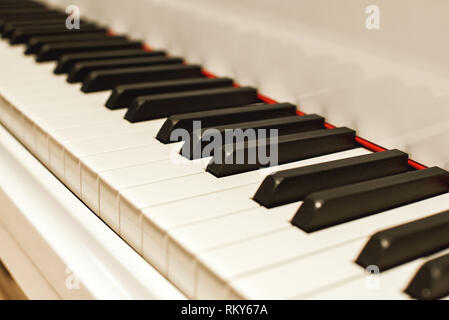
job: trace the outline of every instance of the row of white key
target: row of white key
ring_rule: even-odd
[[[407,287],[419,269],[423,264],[431,259],[436,258],[444,254],[448,254],[449,250],[445,250],[431,256],[414,260],[403,265],[383,272],[379,274],[368,274],[353,281],[347,282],[341,285],[335,286],[328,290],[323,291],[308,297],[308,299],[335,299],[336,296],[340,299],[375,300],[390,300],[407,299],[408,295],[404,292]],[[444,298],[448,299],[449,297]]]
[[[309,234],[304,234],[302,239],[297,242],[295,247],[288,248],[297,254],[298,258],[290,260],[286,258],[287,263],[253,274],[235,278],[230,282],[231,296],[237,296],[255,299],[298,299],[307,297],[355,280],[366,278],[366,270],[354,262],[368,240],[373,233],[444,211],[449,209],[449,193],[441,195],[364,218]],[[261,249],[269,244],[263,241],[246,247],[247,252],[256,252],[257,248]],[[216,254],[208,253],[206,259],[213,262],[216,258]],[[329,242],[336,246],[331,249],[323,250]],[[224,252],[218,252],[219,256],[225,254],[227,249],[223,249]],[[396,293],[400,294],[402,288],[398,286]],[[230,273],[227,271],[220,274]],[[276,252],[274,249],[269,252]]]

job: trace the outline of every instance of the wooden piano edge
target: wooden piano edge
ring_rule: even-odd
[[[20,287],[30,299],[186,299],[179,291],[110,229],[77,198],[8,132],[4,127],[0,125],[0,171],[2,175],[0,182],[0,258],[13,276]]]

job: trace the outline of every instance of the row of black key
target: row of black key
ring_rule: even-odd
[[[42,20],[38,20],[30,19],[22,21],[14,21],[5,23],[3,27],[2,34],[2,38],[6,39],[10,39],[15,37],[20,36],[21,33],[26,33],[31,32],[32,34],[36,32],[35,30],[38,30],[42,28],[56,28],[61,29],[61,27],[65,27],[65,17],[57,17],[53,18],[47,18]],[[83,21],[80,21],[83,25],[87,22]],[[47,30],[43,30],[45,35]],[[65,32],[69,31],[67,28]],[[12,45],[13,43],[9,40]],[[23,43],[27,41],[21,42]]]
[[[184,65],[180,58],[166,58],[163,51],[147,52],[141,49],[141,43],[121,37],[109,37],[104,29],[87,23],[84,32],[70,32],[55,25],[62,20],[63,13],[47,10],[40,6],[27,7],[23,5],[1,7],[0,1],[0,32],[14,43],[28,42],[29,53],[37,53],[37,61],[59,60],[55,73],[69,73],[68,82],[83,82],[82,91],[89,92],[114,89],[106,104],[109,109],[128,108],[125,118],[132,122],[169,117],[156,137],[164,144],[186,138],[172,135],[179,128],[189,131],[191,145],[180,150],[190,159],[195,159],[194,142],[200,148],[199,156],[214,156],[206,170],[217,177],[241,173],[267,166],[260,158],[254,163],[236,163],[238,152],[249,155],[255,147],[250,140],[233,144],[228,150],[223,143],[221,152],[203,155],[203,133],[214,127],[223,139],[225,129],[277,129],[279,136],[276,142],[279,164],[296,161],[356,147],[355,132],[347,128],[324,129],[324,119],[316,115],[295,117],[295,106],[290,104],[268,105],[261,103],[254,88],[234,88],[232,80],[226,78],[208,79],[203,76],[200,66]],[[449,176],[446,171],[436,168],[410,172],[407,164],[408,156],[397,150],[393,150],[278,172],[266,178],[254,196],[254,200],[269,208],[297,201],[304,201],[291,223],[307,232],[311,232],[448,192]],[[373,236],[356,261],[363,266],[375,264],[384,270],[449,247],[447,213],[439,215],[380,232]],[[416,298],[436,298],[448,293],[447,259],[441,258],[435,262],[445,273],[446,285],[436,285],[425,276],[425,265],[406,291]],[[201,121],[202,130],[195,135],[193,121]],[[261,146],[268,152],[273,142],[268,137]],[[391,245],[387,248],[381,247],[386,238]],[[424,295],[422,286],[427,286],[430,293]],[[414,241],[418,244],[414,246],[405,245]],[[36,15],[43,15],[46,19],[39,19]]]
[[[49,49],[41,50],[47,47],[50,49],[52,45],[56,46],[67,43],[67,36],[63,34],[61,35],[43,35],[32,37],[27,41],[27,47],[24,54],[38,54],[38,57],[44,54],[48,54]],[[75,41],[83,42],[96,41],[107,41],[112,42],[112,40],[115,42],[120,41],[121,43],[127,41],[126,37],[122,36],[112,37],[114,38],[108,36],[105,30],[98,28],[91,28],[88,32],[84,33],[74,33],[70,35],[70,40],[69,45]]]
[[[94,32],[106,32],[107,30],[90,23],[80,22],[80,29],[73,29],[75,30],[67,29],[61,21],[56,24],[46,25],[42,25],[38,27],[34,26],[25,26],[15,27],[12,32],[8,33],[4,33],[4,38],[9,38],[10,44],[18,44],[27,43],[30,39],[34,37],[45,36],[52,36],[72,34],[84,34]]]

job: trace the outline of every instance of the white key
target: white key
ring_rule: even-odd
[[[36,75],[36,79],[29,83],[20,83],[19,81],[5,84],[3,85],[8,87],[8,93],[20,102],[30,102],[32,98],[42,101],[47,97],[57,97],[62,100],[66,97],[66,101],[82,97],[86,99],[92,98],[87,95],[82,96],[81,88],[80,84],[67,84],[64,79],[52,79],[44,78],[40,75]]]
[[[376,275],[367,274],[355,280],[328,289],[308,297],[308,299],[335,299],[336,296],[339,299],[378,300],[387,300],[410,299],[412,298],[404,292],[421,266],[426,262],[439,256],[449,253],[448,249],[428,257],[417,259],[400,266],[382,272]]]
[[[39,124],[42,118],[46,119],[56,117],[65,117],[73,115],[78,116],[76,115],[86,114],[92,112],[97,112],[101,110],[106,113],[108,111],[101,107],[101,103],[96,103],[92,106],[90,102],[86,103],[85,101],[79,100],[74,99],[66,103],[61,103],[56,100],[53,103],[40,106],[37,108],[21,108],[26,115],[35,122]]]
[[[29,149],[36,153],[36,145],[38,142],[40,146],[45,147],[47,140],[44,129],[36,129],[35,121],[49,130],[51,126],[47,124],[40,118],[51,115],[78,114],[83,112],[86,113],[92,111],[86,108],[90,103],[83,103],[83,101],[70,101],[70,103],[62,103],[57,100],[59,99],[49,99],[53,102],[50,105],[46,102],[40,106],[36,103],[32,102],[26,103],[20,103],[11,99],[10,95],[6,94],[4,99],[12,100],[11,104],[14,105],[14,110],[10,110],[8,122],[11,121],[12,131],[21,139],[22,139]],[[79,119],[74,119],[69,117],[67,120],[61,118],[57,120],[61,123],[56,127],[71,126]],[[42,150],[42,152],[45,156],[45,162],[49,159],[48,151]],[[111,113],[111,117],[116,118],[118,117],[118,113]],[[37,137],[41,137],[41,141],[37,142]],[[98,110],[98,108],[93,108],[92,110]],[[50,124],[58,123],[55,121]],[[100,120],[94,121],[92,122],[97,122]]]
[[[198,274],[198,292],[196,298],[200,298],[206,296],[225,300],[229,288],[225,285],[232,280],[282,262],[323,250],[350,241],[370,235],[374,230],[384,229],[395,224],[400,224],[411,219],[416,219],[424,215],[440,210],[441,204],[449,199],[448,194],[407,206],[343,224],[326,229],[311,233],[306,233],[295,227],[265,237],[257,238],[231,246],[210,251],[199,255],[200,267]],[[267,258],[266,250],[272,252]],[[415,214],[409,214],[412,209]],[[296,210],[300,205],[298,204]]]
[[[85,113],[81,115],[75,115],[59,117],[45,118],[38,121],[39,125],[35,126],[35,130],[46,131],[51,136],[52,131],[60,129],[65,130],[71,128],[76,130],[80,125],[99,126],[106,125],[108,126],[119,121],[122,121],[123,112],[107,113],[105,111],[93,113],[94,112]],[[50,156],[49,161],[49,167],[58,177],[63,179],[65,174],[65,162],[63,145],[53,139],[49,139],[49,152]],[[79,138],[83,141],[83,136]]]
[[[191,161],[184,158],[180,157],[180,163],[174,163],[171,161],[162,160],[162,161],[146,163],[139,165],[109,170],[99,173],[99,216],[114,230],[119,232],[119,194],[120,190],[136,185],[152,183],[194,174],[201,173],[210,160],[210,158]]]
[[[74,114],[78,110],[85,110],[96,111],[100,109],[107,111],[110,111],[104,106],[105,98],[108,97],[104,94],[87,97],[82,96],[77,91],[76,95],[68,96],[64,93],[61,95],[48,95],[43,97],[35,96],[30,96],[26,97],[22,96],[18,97],[9,92],[4,95],[16,108],[25,113],[31,117],[34,115],[39,117],[48,116],[53,116],[64,115],[58,112],[69,110]]]
[[[311,295],[306,298],[309,299],[334,299],[338,296],[338,299],[373,300],[396,300],[411,299],[404,291],[406,286],[412,278],[413,275],[422,263],[422,259],[418,259],[399,267],[382,272],[381,274],[375,275],[364,274],[352,281],[343,282],[344,284],[329,288]]]
[[[136,248],[140,248],[140,231],[142,227],[142,254],[146,260],[153,264],[163,274],[167,274],[167,257],[168,239],[167,232],[175,228],[188,225],[215,218],[236,212],[259,207],[258,203],[250,199],[249,195],[254,194],[260,184],[256,183],[246,186],[238,187],[223,191],[212,193],[174,202],[164,204],[145,209],[142,215],[127,215],[121,216],[121,235],[129,241]]]
[[[303,298],[308,294],[321,290],[327,286],[340,282],[352,280],[364,272],[362,268],[353,262],[354,255],[364,243],[364,240],[357,240],[352,242],[327,251],[322,252],[286,263],[255,274],[244,277],[236,280],[231,283],[234,290],[234,294],[241,297],[262,297],[265,299],[294,299]],[[258,280],[263,282],[256,283]]]
[[[89,139],[88,133],[93,132],[94,135],[99,130],[95,127],[103,128],[105,127],[109,128],[122,121],[123,111],[107,114],[107,119],[106,121],[104,115],[92,114],[90,118],[87,117],[80,121],[79,117],[75,116],[62,117],[58,119],[50,118],[39,119],[34,127],[34,131],[40,133],[37,137],[48,135],[48,154],[49,152],[48,166],[58,177],[63,178],[64,176],[64,163],[63,144],[64,138],[60,139],[54,139],[53,133],[59,130],[63,132],[71,132],[72,134],[71,138],[67,138],[72,140],[83,139]],[[54,123],[60,121],[59,125]],[[87,129],[83,131],[79,129]],[[91,119],[91,121],[86,119]]]
[[[36,131],[41,131],[42,134],[59,128],[79,126],[81,122],[85,124],[89,124],[110,121],[105,117],[101,117],[101,114],[107,115],[115,119],[120,117],[120,113],[114,113],[108,114],[109,111],[97,107],[93,108],[87,104],[80,101],[71,101],[70,104],[63,104],[59,103],[52,105],[47,105],[40,108],[29,109],[21,108],[23,111],[22,117],[24,122],[22,126],[23,135],[23,139],[30,142],[29,148],[33,151],[35,150],[36,142]]]
[[[88,157],[82,158],[80,162],[80,194],[81,198],[94,212],[98,212],[99,204],[98,205],[99,193],[99,183],[98,174],[104,171],[118,168],[131,166],[151,162],[156,162],[161,160],[170,159],[170,157],[177,156],[181,157],[179,154],[172,151],[181,149],[182,142],[175,144],[165,145],[156,140],[155,142],[145,146],[103,153]]]
[[[203,194],[215,192],[238,186],[246,185],[257,182],[261,182],[265,176],[272,172],[274,168],[257,170],[221,178],[217,178],[209,173],[204,173],[187,177],[183,177],[160,183],[140,186],[123,190],[121,199],[125,200],[138,210],[142,208],[148,207],[166,202],[175,201]],[[282,170],[324,162],[369,153],[366,149],[360,148],[333,154],[285,164],[276,167],[276,170]]]
[[[41,118],[36,123],[42,128],[51,128],[50,132],[53,130],[68,128],[83,125],[87,125],[99,123],[108,122],[112,120],[120,120],[123,118],[125,111],[121,110],[116,111],[112,112],[112,111],[100,108],[89,110],[81,110],[84,112],[69,114],[71,115],[54,115],[50,112],[46,114],[40,115]]]
[[[78,83],[72,84],[66,82],[64,77],[55,75],[50,72],[50,73],[46,70],[40,70],[37,72],[31,72],[27,70],[17,71],[20,75],[27,73],[27,79],[23,79],[23,77],[11,75],[0,82],[0,86],[7,87],[11,94],[15,94],[19,98],[25,98],[32,96],[42,97],[46,95],[51,95],[56,96],[65,93],[69,93],[83,95],[79,90],[82,85]],[[23,91],[20,91],[21,87]]]
[[[149,124],[148,129],[136,132],[112,134],[108,136],[84,140],[72,141],[64,144],[64,180],[77,195],[80,195],[81,185],[81,176],[80,159],[88,158],[95,155],[103,153],[135,148],[159,143],[154,137],[156,131],[157,123],[153,126]]]
[[[37,64],[31,59],[24,59],[20,54],[16,59],[24,69],[30,77],[21,80],[18,87],[14,86],[14,81],[24,77],[13,77],[2,83],[7,86],[7,95],[24,114],[15,115],[16,111],[8,111],[9,118],[13,117],[13,127],[31,149],[41,155],[41,159],[60,177],[64,177],[64,169],[63,151],[57,143],[52,146],[52,140],[48,138],[46,134],[58,129],[78,127],[85,129],[82,125],[119,120],[116,130],[110,130],[110,132],[120,132],[122,126],[131,127],[128,121],[121,119],[125,111],[110,111],[102,106],[111,92],[104,92],[88,94],[84,94],[79,91],[79,84],[67,84],[64,77],[53,75],[51,70],[55,67],[55,63],[47,64]],[[89,131],[89,138],[96,135]],[[143,125],[134,125],[134,130]],[[22,127],[27,128],[26,132],[22,132]],[[87,115],[84,120],[82,114]],[[40,81],[35,81],[34,76]],[[92,109],[88,110],[89,104]]]
[[[64,98],[54,97],[40,104],[38,101],[32,102],[14,102],[15,107],[28,116],[33,119],[38,119],[48,117],[61,116],[95,111],[107,109],[103,105],[104,101],[99,101],[102,99],[96,99],[88,100],[77,98],[79,99],[71,99],[67,100]]]
[[[325,288],[363,276],[365,270],[353,262],[361,251],[368,240],[370,235],[378,231],[431,215],[449,209],[449,194],[445,194],[408,205],[327,229],[318,231],[313,239],[314,232],[307,235],[310,237],[305,237],[300,246],[296,246],[296,258],[290,262],[238,278],[232,279],[228,284],[231,288],[233,294],[241,297],[255,299],[286,298],[304,298]],[[329,248],[333,245],[347,243],[334,248]],[[233,270],[229,267],[228,273]],[[314,269],[313,273],[309,272]]]
[[[23,94],[23,80],[20,87],[11,86],[8,80],[8,96],[20,110],[24,112],[23,117],[16,117],[15,113],[11,116],[22,120],[13,122],[13,126],[26,143],[29,148],[38,154],[39,158],[60,178],[64,178],[64,151],[61,142],[48,137],[49,132],[52,136],[55,129],[70,128],[65,133],[62,129],[62,136],[66,133],[70,136],[60,138],[79,139],[80,135],[76,132],[79,128],[88,139],[111,132],[116,133],[130,129],[130,132],[141,130],[142,124],[132,125],[122,118],[125,110],[111,111],[102,106],[111,92],[104,92],[88,94],[84,94],[79,91],[79,84],[73,85],[66,83],[65,80],[38,67],[42,66],[31,61],[29,65],[30,72],[39,77],[40,81],[36,83],[34,79],[28,82],[26,88],[26,94]],[[91,127],[88,128],[82,125],[105,122],[118,121],[117,125],[110,123],[110,125],[96,130]],[[28,130],[21,131],[20,124]],[[82,114],[87,115],[83,122]],[[104,118],[100,114],[104,109]],[[45,87],[40,86],[43,82]],[[95,110],[95,114],[90,113]],[[14,112],[10,111],[8,115]]]
[[[259,207],[248,211],[233,214],[173,230],[169,232],[168,255],[168,278],[189,297],[193,297],[195,290],[195,283],[196,263],[195,256],[201,251],[241,241],[256,236],[273,232],[278,230],[290,228],[290,224],[286,221],[277,217],[275,213],[260,212]],[[276,208],[265,211],[276,211]]]
[[[143,248],[144,254],[161,272],[165,273],[165,257],[166,245],[165,234],[171,230],[182,225],[216,217],[224,214],[234,212],[227,209],[235,202],[240,204],[232,209],[241,210],[258,206],[251,198],[257,189],[261,180],[271,171],[261,170],[219,179],[205,173],[123,190],[119,195],[120,235],[140,253],[141,247],[141,237],[140,233],[142,222],[145,230],[151,229],[151,233],[144,231],[144,245],[151,246],[150,250]],[[366,153],[365,149],[359,149],[333,154],[279,166],[279,170],[313,164]],[[293,211],[286,211],[279,207],[278,219],[284,221],[290,220]],[[141,203],[133,202],[129,199],[136,194],[137,189],[146,191],[141,193]],[[240,193],[232,192],[237,187],[246,185],[245,191]],[[149,208],[143,210],[143,220],[141,216],[142,203],[151,203]],[[178,214],[178,211],[184,212],[187,208],[193,208],[189,214]],[[233,197],[225,196],[226,192],[230,192]],[[214,206],[201,204],[204,203],[216,204]],[[213,193],[227,188],[230,190]],[[215,209],[223,207],[224,211]],[[212,209],[204,211],[204,207]],[[158,252],[155,256],[150,252]],[[199,197],[188,199],[195,195]],[[264,213],[266,208],[260,208]]]
[[[49,106],[59,106],[60,110],[68,109],[74,111],[78,109],[83,109],[91,106],[93,112],[94,111],[100,109],[109,110],[104,105],[109,95],[109,92],[104,92],[94,93],[90,95],[82,95],[82,93],[77,90],[73,92],[65,92],[59,89],[61,93],[54,94],[22,96],[19,91],[16,96],[9,88],[8,96],[13,99],[19,108],[25,108],[31,111],[39,112],[39,109]],[[53,111],[57,114],[58,108]]]
[[[122,119],[118,119],[96,124],[84,125],[55,130],[48,133],[40,127],[35,126],[35,131],[38,141],[40,137],[45,138],[41,142],[37,141],[37,147],[41,147],[50,155],[47,162],[46,162],[50,169],[56,168],[57,172],[63,173],[64,161],[64,145],[69,142],[77,140],[87,140],[98,137],[106,137],[114,133],[116,134],[130,132],[136,132],[143,131],[148,129],[148,123],[142,122],[136,124],[132,124]],[[36,152],[41,153],[39,149]]]

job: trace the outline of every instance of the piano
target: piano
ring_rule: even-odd
[[[377,1],[379,28],[366,28],[371,1],[201,0],[66,1],[0,0],[0,173],[0,261],[28,299],[445,299],[449,298],[449,73],[447,41],[439,41],[449,26],[445,14],[449,9],[447,1]],[[276,150],[276,164],[269,166],[261,160],[237,162],[238,152],[249,154],[256,139],[221,144],[213,153],[189,153],[188,141],[204,151],[208,128],[223,138],[230,129],[277,130],[278,136],[262,140],[262,149]],[[81,13],[80,28],[66,29],[68,5],[76,5]],[[193,130],[196,121],[201,121],[202,130]]]

